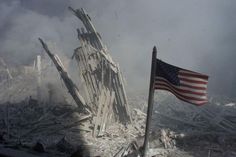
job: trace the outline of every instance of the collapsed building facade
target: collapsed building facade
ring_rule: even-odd
[[[49,60],[45,60],[45,56],[38,56],[32,65],[20,67],[20,74],[7,66],[4,60],[0,59],[0,99],[1,103],[0,110],[0,137],[4,140],[0,140],[0,155],[4,154],[2,147],[7,140],[7,147],[13,147],[6,153],[15,151],[15,146],[20,147],[20,152],[25,151],[25,145],[30,149],[39,138],[44,147],[49,150],[50,156],[69,156],[81,146],[85,146],[89,147],[89,154],[94,156],[117,157],[123,157],[133,151],[137,154],[139,148],[142,147],[146,116],[144,107],[147,107],[145,93],[134,93],[133,100],[131,95],[130,95],[128,104],[122,76],[118,65],[112,59],[106,47],[91,22],[91,19],[83,9],[76,10],[69,8],[82,22],[85,28],[78,29],[78,38],[80,42],[80,46],[74,50],[73,57],[77,63],[77,67],[80,74],[77,78],[84,89],[77,87],[68,73],[65,60],[52,53],[46,43],[40,40],[46,52],[49,56],[54,64],[53,66]],[[236,147],[235,139],[236,125],[236,108],[235,99],[224,99],[220,96],[211,98],[208,105],[198,108],[179,101],[169,94],[165,93],[161,94],[159,92],[157,99],[158,103],[154,109],[154,127],[151,137],[150,153],[153,155],[176,157],[192,157],[196,154],[201,154],[198,156],[215,156],[219,157],[223,156],[227,153],[235,157]],[[52,77],[58,76],[58,71],[64,83],[59,90],[63,91],[60,96],[65,95],[71,96],[78,107],[74,107],[71,102],[66,104],[55,102],[55,97],[51,96],[59,88],[52,89],[48,87],[45,93],[48,94],[48,102],[42,102],[44,96],[41,89],[45,80],[45,76]],[[5,139],[3,131],[7,132],[8,138]],[[18,157],[20,153],[16,152],[14,157]],[[30,99],[27,99],[31,96],[37,100]],[[66,87],[70,95],[66,94]],[[133,107],[129,112],[129,105]],[[98,139],[93,137],[103,137]],[[40,152],[37,156],[41,156]]]
[[[106,129],[106,125],[110,123],[117,122],[121,123],[125,125],[131,122],[131,119],[129,110],[128,103],[123,81],[123,77],[120,70],[118,64],[113,61],[106,47],[103,43],[99,34],[93,25],[89,16],[84,9],[79,9],[75,10],[71,8],[69,8],[74,14],[77,17],[81,20],[85,28],[77,29],[78,34],[78,38],[80,42],[80,47],[76,48],[72,58],[75,58],[78,64],[78,68],[80,73],[80,79],[84,87],[85,94],[85,98],[80,94],[79,90],[73,82],[67,72],[58,56],[51,53],[46,44],[40,39],[44,49],[52,60],[60,74],[69,92],[81,110],[91,114],[93,118],[92,123],[94,126],[94,136],[99,136],[103,135]]]
[[[83,23],[86,29],[86,33],[83,29],[78,29],[78,37],[82,47],[77,48],[74,53],[74,57],[78,63],[81,77],[85,83],[85,88],[87,101],[91,108],[92,108],[93,112],[97,113],[97,122],[95,122],[95,126],[99,125],[103,128],[105,123],[113,120],[118,121],[124,124],[128,124],[131,120],[129,111],[127,98],[124,86],[123,79],[121,72],[118,65],[112,59],[102,41],[100,35],[96,31],[90,20],[90,18],[83,9],[74,11],[76,10],[71,9],[75,14]],[[103,124],[100,123],[103,122]]]

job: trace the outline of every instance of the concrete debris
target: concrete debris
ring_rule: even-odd
[[[86,155],[89,151],[90,156],[103,156],[107,157],[116,156],[126,156],[128,157],[141,155],[144,136],[144,132],[146,115],[142,110],[136,108],[132,110],[132,124],[125,126],[120,123],[115,123],[109,126],[103,136],[96,138],[93,137],[93,125],[87,122],[92,121],[92,117],[85,114],[78,113],[75,106],[64,104],[46,104],[44,105],[36,103],[31,104],[29,100],[26,100],[21,102],[12,104],[2,104],[0,110],[2,135],[5,139],[1,143],[5,145],[6,143],[13,145],[19,145],[19,150],[24,151],[26,146],[28,150],[33,147],[37,141],[43,141],[44,147],[49,156],[69,156],[82,151],[80,150],[87,150],[82,153]],[[154,155],[158,155],[162,157],[168,156],[173,157],[192,157],[191,154],[198,152],[203,156],[207,156],[209,152],[213,156],[219,157],[233,154],[235,152],[236,144],[235,134],[225,132],[217,125],[208,125],[212,129],[210,133],[207,127],[206,128],[199,130],[199,125],[191,126],[191,131],[187,126],[186,128],[185,118],[179,115],[178,127],[171,127],[173,124],[173,120],[161,115],[157,113],[153,115],[161,118],[155,119],[153,131],[150,140],[150,154]],[[4,122],[4,115],[6,106],[8,106],[9,115],[8,124]],[[191,120],[192,116],[187,114],[189,111],[182,111],[181,114],[189,117],[188,121]],[[172,113],[180,112],[178,108],[173,108],[167,112]],[[10,125],[9,130],[9,137],[5,136],[7,133],[6,125]],[[176,105],[176,100],[173,100],[172,105]],[[200,118],[205,124],[204,116]],[[158,109],[162,109],[162,106],[158,105]],[[136,104],[140,104],[138,98]],[[162,114],[165,114],[165,110],[163,110]],[[226,106],[221,105],[222,109]],[[225,116],[222,112],[221,116]],[[212,103],[212,108],[215,108]],[[169,96],[167,100],[171,99]],[[226,115],[229,116],[228,111]],[[163,103],[162,105],[168,105]],[[210,124],[212,122],[206,122]],[[185,153],[189,151],[190,153]]]
[[[85,29],[78,29],[78,36],[81,46],[75,49],[73,56],[77,63],[79,75],[76,79],[69,75],[69,69],[65,64],[71,61],[64,59],[60,59],[57,54],[53,54],[49,49],[50,47],[40,39],[42,46],[56,67],[56,69],[45,56],[37,56],[32,65],[13,67],[8,67],[3,60],[0,58],[0,156],[9,156],[14,157],[23,156],[34,157],[32,156],[69,157],[81,156],[122,157],[135,157],[142,156],[146,116],[147,101],[146,94],[140,93],[134,93],[127,98],[121,73],[118,64],[113,61],[106,47],[102,41],[101,37],[95,29],[88,14],[82,9],[75,10],[70,8],[77,17],[81,20],[84,25]],[[192,106],[179,101],[173,96],[165,92],[158,92],[154,107],[152,132],[150,136],[150,146],[149,155],[161,157],[231,157],[236,156],[236,114],[235,99],[227,98],[220,96],[211,97],[209,102],[206,106],[198,107]],[[62,82],[55,78],[62,78]]]
[[[40,142],[47,153],[51,153],[48,155],[52,157],[55,153],[58,156],[65,156],[73,153],[80,148],[86,147],[87,151],[83,152],[90,152],[92,156],[114,156],[121,147],[133,141],[138,136],[143,135],[143,127],[138,131],[132,124],[125,126],[121,123],[116,122],[110,125],[106,130],[103,136],[96,138],[93,137],[93,126],[90,122],[92,119],[91,115],[79,113],[76,106],[64,104],[45,104],[39,103],[33,96],[18,103],[10,103],[2,104],[0,110],[1,121],[0,126],[1,127],[3,140],[0,142],[4,145],[5,141],[14,145],[19,145],[20,150],[24,151],[26,147],[33,150],[42,150],[40,149],[35,149],[35,143]],[[137,109],[132,112],[133,122],[136,118],[138,123],[144,122],[145,114],[141,111]],[[5,109],[8,108],[9,117],[5,120]],[[9,133],[9,138],[4,136]],[[7,128],[7,126],[10,126],[7,134]]]
[[[183,102],[179,101],[171,95],[169,99],[164,99],[164,101],[160,98],[158,98],[158,103],[155,107],[155,118],[159,121],[156,123],[160,126],[163,126],[162,123],[166,123],[168,120],[169,125],[165,127],[175,130],[179,130],[186,131],[188,130],[192,132],[194,131],[205,132],[226,132],[229,134],[236,132],[236,123],[235,118],[236,120],[235,114],[236,112],[233,106],[231,107],[223,105],[224,104],[229,104],[230,102],[234,102],[234,100],[221,99],[220,101],[215,102],[216,99],[218,99],[217,97],[211,98],[211,102],[201,107],[197,107],[183,103]],[[180,126],[177,124],[183,124],[184,122],[185,126]],[[218,102],[224,103],[221,105],[217,105]],[[159,95],[161,98],[161,91]],[[175,107],[178,106],[178,108]]]

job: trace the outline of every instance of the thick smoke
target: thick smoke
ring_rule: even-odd
[[[80,22],[67,10],[68,5],[77,8],[85,8],[90,15],[97,29],[101,34],[111,53],[115,61],[119,62],[130,89],[140,90],[147,89],[149,80],[151,51],[155,44],[158,48],[158,57],[172,64],[204,73],[210,75],[209,91],[209,95],[219,93],[235,97],[236,75],[234,68],[236,64],[235,60],[236,56],[235,50],[236,28],[235,16],[236,8],[236,1],[232,0],[225,1],[219,0],[183,0],[179,1],[171,0],[151,0],[147,1],[139,0],[100,0],[98,1],[92,0],[3,0],[0,3],[0,55],[10,64],[27,64],[35,55],[43,52],[37,38],[41,37],[48,41],[56,42],[59,49],[68,56],[71,56],[74,48],[78,47],[78,41],[76,38],[76,28],[82,26]]]

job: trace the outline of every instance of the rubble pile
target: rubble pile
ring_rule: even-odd
[[[92,116],[78,114],[78,109],[74,106],[63,104],[48,104],[42,105],[30,100],[28,101],[23,101],[19,103],[9,104],[2,104],[0,112],[1,118],[0,129],[1,127],[1,134],[6,132],[9,137],[4,137],[4,141],[13,145],[25,146],[32,148],[39,141],[43,144],[47,152],[51,153],[51,155],[55,155],[61,152],[61,156],[69,156],[80,147],[86,147],[92,155],[112,156],[124,145],[126,145],[137,137],[140,133],[130,125],[126,128],[122,125],[118,123],[112,125],[107,129],[105,134],[98,138],[94,138],[92,130],[94,126],[87,122],[88,120],[92,120]]]
[[[13,84],[9,88],[8,94],[15,92],[14,88],[19,89],[23,86],[28,92],[28,96],[19,95],[26,92],[19,92],[13,95],[10,102],[2,102],[0,110],[1,122],[0,124],[1,132],[9,133],[9,137],[5,135],[3,138],[8,143],[25,146],[32,148],[39,140],[45,148],[46,152],[51,153],[50,156],[69,156],[81,147],[87,147],[91,155],[112,156],[119,156],[119,152],[123,154],[130,152],[130,148],[135,149],[129,145],[135,141],[137,149],[141,147],[143,143],[144,130],[145,126],[146,114],[145,94],[135,94],[135,97],[129,96],[129,102],[132,106],[137,104],[137,108],[133,107],[131,114],[133,124],[125,126],[120,123],[115,123],[107,128],[105,133],[99,137],[94,137],[92,123],[89,123],[92,119],[91,115],[83,114],[79,113],[77,106],[67,103],[67,101],[55,103],[49,100],[44,103],[40,103],[35,99],[36,93],[36,85],[28,84],[22,84],[23,79],[28,82],[35,80],[36,76],[23,74],[12,79]],[[184,104],[176,99],[171,95],[165,92],[161,92],[157,94],[155,108],[153,118],[153,131],[151,135],[151,152],[160,156],[179,156],[172,152],[176,152],[181,156],[191,157],[193,153],[199,152],[205,155],[210,152],[212,156],[216,155],[220,156],[227,153],[232,155],[235,151],[235,136],[234,132],[227,132],[229,128],[225,130],[221,127],[211,118],[207,118],[208,112],[202,112],[200,108]],[[223,98],[218,100],[219,96],[210,98],[210,103],[203,108],[217,114],[221,117],[235,125],[235,100]],[[35,91],[35,96],[30,97],[32,93],[31,91]],[[22,100],[17,99],[22,96]]]
[[[96,31],[87,13],[82,9],[75,10],[70,8],[77,17],[81,20],[86,29],[78,29],[78,36],[80,43],[80,47],[76,48],[73,56],[78,64],[79,77],[78,81],[83,90],[79,89],[74,81],[68,73],[68,69],[64,65],[65,59],[61,60],[57,54],[53,54],[45,42],[41,38],[40,41],[44,49],[54,64],[54,66],[42,56],[38,56],[32,65],[9,69],[1,58],[0,62],[0,152],[0,156],[5,153],[6,149],[13,154],[17,154],[21,152],[28,152],[24,156],[48,156],[52,157],[69,156],[73,157],[83,155],[83,156],[124,157],[136,157],[141,154],[145,132],[146,113],[147,107],[147,93],[133,93],[127,98],[121,73],[118,64],[113,61],[106,47],[102,42],[101,37]],[[167,92],[162,92],[158,91],[157,97],[155,99],[154,111],[152,123],[152,131],[150,139],[150,152],[151,156],[167,157],[198,157],[202,156],[213,157],[231,157],[236,156],[236,108],[235,99],[226,98],[221,96],[211,97],[209,103],[203,107],[198,107],[183,103]],[[53,82],[51,78],[56,78]]]
[[[159,92],[159,96],[157,98],[157,102],[155,106],[154,112],[156,113],[154,118],[157,125],[156,127],[163,127],[170,128],[173,130],[178,130],[184,132],[189,132],[187,131],[194,132],[192,131],[201,132],[209,132],[236,133],[236,121],[235,117],[236,113],[235,107],[236,107],[234,99],[225,98],[221,96],[212,96],[209,99],[209,104],[199,107],[198,107],[184,103],[178,100],[170,94]],[[163,99],[163,95],[165,95],[169,98]],[[220,101],[219,97],[221,97]]]
[[[0,120],[0,135],[4,137],[0,142],[4,145],[9,145],[22,151],[25,151],[24,147],[32,149],[39,140],[43,145],[47,153],[51,156],[69,156],[81,147],[89,147],[89,152],[95,155],[107,156],[111,156],[117,152],[122,146],[127,144],[140,134],[138,131],[130,125],[125,126],[119,123],[114,123],[108,127],[105,133],[100,138],[94,137],[93,131],[94,125],[91,124],[92,118],[93,116],[81,113],[75,104],[68,100],[69,94],[67,93],[63,84],[55,84],[51,83],[50,86],[46,83],[44,88],[48,88],[43,92],[47,92],[43,102],[37,100],[37,72],[28,73],[22,72],[21,74],[14,77],[11,81],[9,85],[2,83],[1,93]],[[53,74],[51,67],[42,70],[42,75],[49,73]],[[56,93],[55,92],[54,88],[62,90],[62,92]],[[53,99],[58,97],[65,97],[60,99],[60,101]],[[53,95],[49,93],[54,92]],[[8,80],[3,80],[4,82]]]

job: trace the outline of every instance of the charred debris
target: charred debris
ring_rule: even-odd
[[[131,157],[141,156],[145,126],[146,115],[145,113],[147,100],[145,94],[141,93],[135,93],[127,98],[122,74],[118,64],[114,62],[100,35],[96,30],[89,16],[84,9],[76,9],[69,8],[76,17],[83,23],[84,27],[77,30],[80,46],[74,50],[73,58],[80,76],[76,76],[76,81],[68,74],[71,74],[68,69],[68,60],[59,57],[56,50],[40,38],[38,38],[45,52],[46,56],[42,55],[38,55],[32,65],[28,66],[13,68],[7,66],[3,59],[0,59],[0,101],[1,105],[0,110],[0,155],[6,155],[14,157],[25,156],[48,156],[52,157],[77,156]],[[167,94],[160,93],[157,97],[159,104],[155,104],[153,122],[153,132],[151,133],[150,146],[151,148],[149,153],[151,156],[172,157],[197,157],[196,155],[212,157],[232,156],[236,155],[236,140],[235,136],[236,128],[236,109],[235,100],[220,97],[211,97],[208,105],[200,109],[190,105],[183,104]],[[60,77],[62,81],[58,84],[54,85],[50,82],[51,77]],[[56,92],[61,92],[60,96],[57,96]]]

